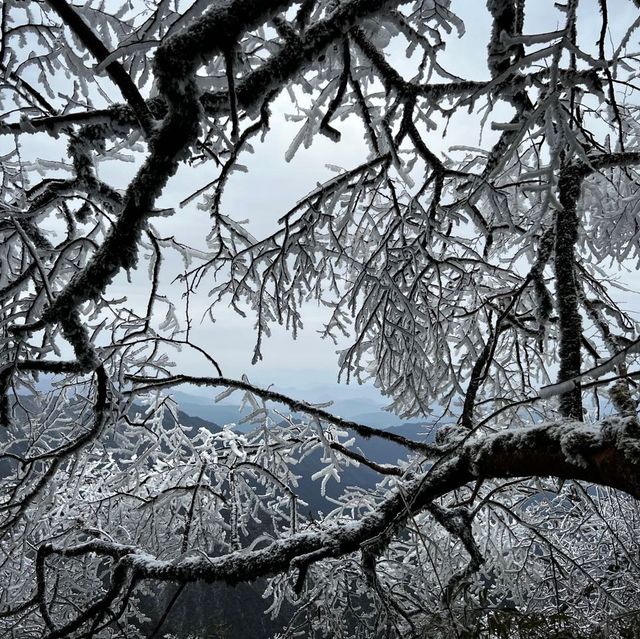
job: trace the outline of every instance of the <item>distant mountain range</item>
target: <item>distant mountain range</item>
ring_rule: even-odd
[[[388,411],[384,410],[385,399],[373,389],[365,389],[365,394],[356,396],[348,395],[331,396],[332,389],[317,387],[306,392],[302,392],[288,389],[282,391],[293,398],[300,399],[310,402],[320,402],[332,400],[332,404],[324,409],[334,415],[374,427],[383,428],[389,428],[411,423],[413,421],[402,419]],[[221,426],[238,422],[251,411],[247,409],[240,411],[239,406],[240,393],[233,395],[226,400],[215,403],[216,392],[212,391],[210,398],[202,395],[198,395],[177,391],[170,392],[181,410],[187,414],[206,420]],[[286,413],[290,412],[287,408],[274,406]]]
[[[319,453],[303,460],[295,469],[295,473],[301,477],[297,491],[300,497],[309,504],[308,509],[314,517],[320,511],[328,511],[336,506],[329,500],[337,498],[347,486],[356,486],[371,490],[382,478],[378,473],[362,465],[347,467],[342,474],[340,483],[332,480],[328,483],[326,498],[320,494],[320,482],[310,479],[322,466]],[[433,423],[402,420],[385,410],[370,397],[338,399],[325,410],[340,417],[385,430],[391,430],[413,440],[426,442],[434,440],[436,428]],[[186,426],[204,427],[217,431],[225,425],[236,424],[251,411],[247,409],[240,411],[239,405],[228,403],[215,403],[213,392],[212,399],[179,391],[170,393],[178,404],[181,422]],[[365,438],[353,433],[355,440],[352,449],[362,454],[367,458],[380,464],[394,464],[412,454],[405,447],[378,437]],[[250,424],[236,426],[237,430],[247,431],[254,427]],[[281,414],[288,414],[288,410],[282,407]],[[279,420],[278,415],[273,412],[273,418]],[[314,397],[311,401],[319,401]]]

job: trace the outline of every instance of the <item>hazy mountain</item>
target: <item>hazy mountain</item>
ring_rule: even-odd
[[[324,409],[331,414],[378,428],[386,428],[411,423],[411,421],[402,419],[390,412],[383,409],[388,402],[380,395],[369,392],[359,396],[333,397],[320,386],[307,393],[291,389],[281,390],[294,398],[300,398],[310,402],[319,402],[333,400],[332,404]],[[241,393],[237,393],[218,403],[215,402],[216,391],[212,391],[210,397],[177,391],[171,393],[181,410],[190,415],[196,416],[219,425],[238,423],[251,412],[249,408],[240,411],[239,406],[241,399]],[[290,412],[288,408],[283,406],[272,405],[272,407],[286,414]]]

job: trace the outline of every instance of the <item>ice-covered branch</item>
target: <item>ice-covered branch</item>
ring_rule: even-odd
[[[640,462],[639,428],[635,419],[609,419],[588,429],[576,422],[554,423],[504,431],[487,438],[468,440],[449,456],[425,473],[404,481],[370,512],[358,519],[344,519],[279,539],[258,550],[241,550],[220,556],[192,555],[177,560],[161,560],[138,548],[97,540],[73,546],[45,545],[40,552],[41,557],[56,555],[76,557],[91,554],[117,559],[112,575],[110,587],[105,596],[64,627],[54,631],[51,637],[63,636],[89,622],[117,597],[129,579],[146,579],[184,583],[199,580],[234,584],[287,571],[302,561],[309,564],[354,553],[383,538],[392,537],[406,519],[428,508],[448,531],[462,538],[471,556],[471,563],[455,583],[475,570],[483,560],[476,545],[469,535],[469,523],[456,511],[449,513],[433,502],[476,479],[512,478],[532,476],[551,476],[563,479],[579,479],[617,488],[637,497],[640,493],[638,469]]]
[[[60,16],[65,23],[94,56],[98,63],[102,62],[111,54],[102,41],[98,38],[90,27],[66,0],[46,0]],[[123,96],[133,110],[140,126],[148,137],[152,134],[152,118],[146,103],[129,75],[121,64],[116,61],[111,61],[105,68],[110,77],[120,90]]]
[[[559,318],[559,348],[560,368],[557,379],[562,383],[575,378],[580,374],[582,322],[578,307],[578,286],[575,270],[575,247],[578,237],[578,224],[577,205],[584,173],[571,165],[561,171],[558,187],[561,210],[557,212],[555,235],[555,257],[556,301]],[[578,420],[582,419],[582,402],[579,384],[574,384],[562,394],[560,401],[560,411],[565,417]]]
[[[157,379],[138,376],[128,376],[127,380],[135,384],[132,394],[141,393],[151,389],[164,389],[183,384],[191,384],[213,388],[219,387],[247,391],[262,399],[285,405],[294,412],[299,412],[345,429],[351,430],[367,438],[372,437],[378,437],[401,445],[411,450],[430,456],[441,454],[443,450],[438,446],[414,441],[394,432],[375,428],[335,416],[324,410],[306,402],[291,398],[281,393],[259,387],[242,380],[235,380],[222,377],[216,378],[196,377],[184,375],[161,378]]]
[[[582,184],[586,177],[599,170],[629,166],[640,162],[640,153],[623,153],[589,156],[586,162],[571,163],[561,170],[558,183],[559,201],[561,208],[556,214],[555,235],[555,258],[556,302],[559,318],[559,347],[560,369],[558,375],[561,414],[572,419],[582,419],[582,404],[580,384],[581,372],[581,355],[582,319],[579,312],[579,285],[577,279],[575,246],[578,240],[578,230],[580,222],[578,211],[578,201],[581,195]]]

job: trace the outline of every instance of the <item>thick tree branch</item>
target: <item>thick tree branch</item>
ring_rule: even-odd
[[[582,402],[580,385],[582,321],[579,310],[579,294],[576,267],[575,245],[578,239],[579,220],[577,210],[582,184],[585,178],[597,171],[615,167],[620,168],[640,162],[640,153],[619,153],[588,157],[588,164],[582,162],[569,164],[561,170],[558,185],[559,199],[562,209],[556,213],[555,246],[556,304],[558,309],[559,323],[559,347],[560,367],[558,375],[558,383],[567,383],[570,387],[563,392],[560,398],[560,413],[567,418],[578,420],[582,419]]]
[[[139,92],[137,87],[120,62],[114,61],[107,65],[105,69],[135,113],[141,128],[148,137],[152,134],[152,116],[144,99]],[[63,0],[46,0],[60,16],[65,23],[84,44],[98,62],[104,61],[110,53],[103,43],[70,4]]]
[[[558,187],[559,191],[559,199],[563,209],[556,214],[555,260],[556,298],[559,320],[559,349],[560,367],[557,381],[562,382],[579,377],[581,364],[581,353],[582,322],[578,307],[578,285],[575,270],[575,247],[578,237],[578,227],[577,204],[584,173],[579,167],[571,166],[561,171]],[[582,404],[580,383],[575,383],[573,388],[560,397],[560,413],[567,418],[582,420]]]

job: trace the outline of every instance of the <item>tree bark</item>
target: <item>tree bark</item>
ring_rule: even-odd
[[[561,171],[559,183],[559,199],[562,206],[556,217],[555,259],[556,301],[559,319],[559,350],[560,368],[558,376],[558,383],[573,381],[570,388],[561,395],[559,408],[562,416],[575,420],[582,420],[582,402],[580,381],[576,379],[580,374],[581,362],[581,346],[582,324],[578,307],[579,301],[575,267],[575,246],[578,235],[577,203],[580,196],[581,185],[585,175],[584,167],[580,165],[569,165]]]

